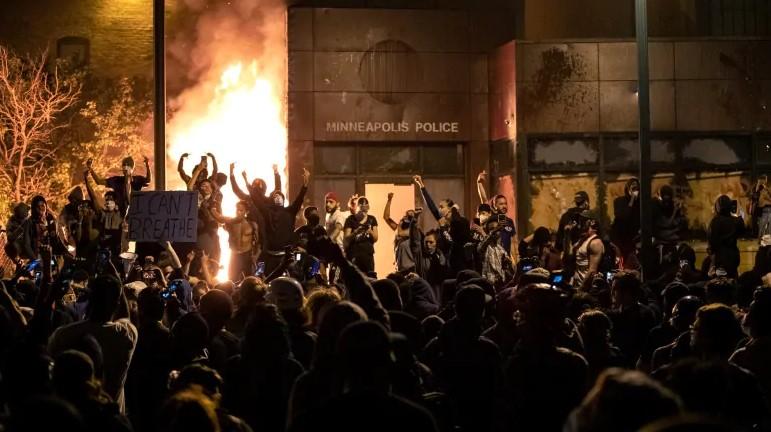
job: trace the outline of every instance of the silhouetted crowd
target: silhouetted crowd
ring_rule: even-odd
[[[746,226],[735,201],[720,195],[709,230],[707,259],[697,264],[695,251],[683,241],[688,222],[671,186],[661,187],[653,201],[654,263],[641,281],[639,182],[632,178],[613,204],[614,220],[605,234],[585,192],[577,192],[554,232],[543,226],[519,238],[504,194],[487,199],[484,171],[478,178],[480,203],[471,221],[450,198],[434,201],[419,175],[413,178],[425,205],[392,219],[390,193],[380,222],[394,232],[392,273],[376,275],[374,255],[380,227],[366,197],[355,195],[345,202],[330,190],[321,209],[304,204],[311,173],[303,170],[303,187],[288,205],[276,166],[273,192],[263,180],[219,172],[214,155],[203,156],[189,175],[184,169],[185,154],[179,161],[180,178],[198,197],[198,228],[196,244],[140,243],[129,241],[127,218],[132,194],[151,184],[149,161],[144,160],[146,175],[135,174],[132,158],[122,160],[120,175],[103,178],[88,165],[83,175],[87,197],[78,186],[57,216],[50,211],[44,196],[17,205],[6,227],[5,255],[13,261],[16,270],[3,276],[0,292],[0,431],[435,431],[450,432],[523,431],[771,431],[771,235],[762,230],[753,268],[740,274],[737,241]],[[223,189],[227,184],[238,198],[234,216],[223,216]],[[220,234],[228,233],[228,277],[222,277]]]

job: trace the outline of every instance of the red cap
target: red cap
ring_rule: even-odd
[[[328,200],[334,200],[335,202],[339,202],[339,199],[335,192],[328,192],[325,196],[325,201]]]

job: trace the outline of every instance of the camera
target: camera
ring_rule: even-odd
[[[507,216],[504,214],[498,214],[497,216],[497,220],[498,224],[506,224],[507,222]]]
[[[738,213],[738,201],[736,200],[731,200],[730,203],[730,208],[731,213],[735,214]]]

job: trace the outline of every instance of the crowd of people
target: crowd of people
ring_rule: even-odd
[[[323,208],[304,204],[311,174],[303,169],[303,186],[288,205],[277,166],[271,192],[263,179],[237,178],[234,163],[222,174],[212,153],[201,157],[191,174],[184,171],[185,153],[179,161],[179,174],[187,189],[199,194],[196,244],[132,244],[126,219],[132,194],[150,185],[151,168],[144,158],[145,176],[135,173],[132,158],[122,160],[120,175],[103,178],[88,163],[82,175],[86,193],[76,186],[57,217],[42,196],[17,204],[7,226],[6,254],[17,265],[14,273],[4,275],[0,287],[0,429],[11,431],[398,431],[692,431],[771,430],[771,236],[763,232],[753,269],[740,274],[737,241],[745,225],[734,200],[720,195],[709,230],[709,257],[701,264],[683,238],[687,220],[671,186],[661,187],[653,201],[654,266],[641,272],[639,255],[640,183],[632,178],[613,204],[615,218],[606,234],[586,192],[578,192],[554,231],[540,226],[527,236],[518,235],[504,194],[487,199],[485,172],[478,176],[480,202],[471,221],[450,197],[435,201],[418,175],[413,178],[425,206],[392,216],[390,193],[382,216],[371,214],[368,197],[355,195],[343,201],[334,190],[326,193]],[[375,273],[374,246],[383,228],[394,231],[393,271],[385,275]],[[217,278],[222,267],[221,229],[228,233],[228,278]],[[222,214],[223,193],[231,192],[239,198],[233,218]],[[436,227],[424,232],[423,217]]]

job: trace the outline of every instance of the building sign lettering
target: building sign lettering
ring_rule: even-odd
[[[459,133],[459,122],[371,122],[331,121],[333,122],[326,122],[326,132],[343,132],[366,133],[372,132],[377,133],[408,133],[412,132],[427,133]]]

